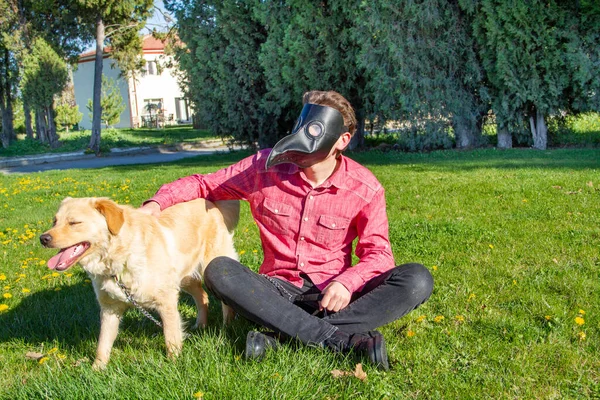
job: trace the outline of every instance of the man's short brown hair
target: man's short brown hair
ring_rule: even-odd
[[[337,109],[342,114],[345,126],[348,127],[348,132],[353,136],[355,132],[357,123],[355,113],[349,101],[340,94],[334,91],[312,91],[304,93],[303,97],[303,104],[308,104],[306,103],[328,106]]]

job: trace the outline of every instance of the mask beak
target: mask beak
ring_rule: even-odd
[[[334,108],[309,103],[304,105],[302,112],[293,133],[281,139],[272,149],[267,159],[266,169],[281,163],[292,163],[301,168],[306,168],[326,159],[332,149],[342,133],[348,130],[343,123],[343,118],[340,112]]]

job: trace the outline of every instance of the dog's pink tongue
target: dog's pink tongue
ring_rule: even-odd
[[[50,259],[49,259],[47,264],[50,269],[63,270],[71,266],[75,262],[80,251],[79,251],[77,255],[75,254],[81,246],[81,244],[78,244],[62,250],[56,255]]]

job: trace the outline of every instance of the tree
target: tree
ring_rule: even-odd
[[[357,25],[362,17],[360,10],[361,1],[335,0],[316,2],[308,0],[287,1],[289,2],[269,1],[260,2],[257,12],[268,31],[268,37],[265,44],[261,47],[261,63],[267,79],[267,89],[265,107],[272,106],[282,116],[285,129],[278,132],[279,136],[287,134],[292,128],[301,108],[302,94],[310,90],[335,90],[348,99],[355,109],[358,126],[351,147],[362,146],[364,134],[364,124],[371,95],[365,79],[365,71],[359,60],[360,46],[356,39],[357,33]]]
[[[372,117],[382,124],[388,121],[401,121],[403,130],[414,138],[422,137],[419,144],[414,144],[413,150],[452,146],[447,135],[452,127],[457,147],[464,148],[480,145],[482,119],[488,108],[484,78],[467,21],[463,13],[454,2],[439,0],[427,1],[375,0],[364,3],[360,21],[360,33],[356,35],[362,49],[359,58],[366,71],[368,91],[373,93]]]
[[[126,106],[121,95],[120,90],[114,79],[103,76],[102,79],[101,104],[102,113],[101,118],[107,128],[119,123],[121,114],[125,110]],[[93,103],[91,99],[88,100],[87,108],[92,115],[93,112]]]
[[[460,0],[461,7],[472,17],[473,31],[478,43],[479,55],[486,73],[492,98],[492,106],[498,122],[499,145],[510,148],[512,135],[520,142],[532,142],[534,148],[545,149],[547,145],[547,117],[571,110],[587,108],[597,100],[599,84],[597,62],[598,58],[599,18],[598,5],[591,1],[566,2],[555,0],[548,1],[534,0]]]
[[[184,73],[181,78],[182,87],[193,105],[198,118],[206,124],[216,135],[233,136],[234,141],[252,146],[264,147],[269,143],[273,144],[270,126],[276,124],[271,113],[261,108],[260,103],[265,94],[265,85],[262,70],[258,61],[260,48],[265,39],[265,29],[254,17],[255,0],[224,1],[212,0],[204,1],[182,0],[165,2],[165,7],[176,15],[178,23],[178,36],[185,45],[176,51],[176,57],[180,68]]]
[[[153,0],[77,0],[81,15],[94,26],[95,30],[96,51],[93,96],[93,109],[92,130],[89,148],[98,155],[100,150],[102,108],[101,103],[102,75],[105,40],[110,44],[113,58],[122,62],[121,70],[126,71],[133,65],[134,55],[141,55],[141,41],[138,34],[139,30],[143,27],[153,8]]]
[[[26,55],[23,61],[23,72],[22,83],[23,97],[37,109],[37,116],[38,138],[45,143],[49,143],[52,148],[59,145],[54,117],[54,96],[62,92],[67,83],[68,73],[66,64],[43,39],[39,38],[33,42],[31,53]]]

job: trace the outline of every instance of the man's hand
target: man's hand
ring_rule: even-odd
[[[161,209],[159,204],[158,203],[154,201],[150,201],[139,208],[139,211],[152,215],[158,218],[159,217],[161,213]]]
[[[330,312],[337,312],[341,310],[347,306],[350,302],[351,298],[351,294],[346,287],[342,284],[338,282],[332,281],[322,292],[324,296],[319,303],[321,312],[324,308],[325,309]]]

